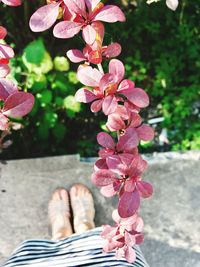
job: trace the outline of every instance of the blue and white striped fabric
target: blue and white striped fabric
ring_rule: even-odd
[[[25,241],[14,251],[12,255],[2,267],[15,267],[19,266],[26,267],[75,267],[81,266],[82,267],[90,266],[95,267],[124,267],[122,266],[131,267],[149,267],[144,258],[141,251],[138,246],[135,247],[137,258],[134,264],[127,263],[125,260],[117,260],[114,255],[114,253],[102,253],[102,245],[104,241],[99,235],[102,228],[96,228],[80,235],[75,234],[63,240],[56,242],[45,240],[29,240]]]

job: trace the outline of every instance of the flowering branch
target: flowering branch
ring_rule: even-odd
[[[9,117],[16,118],[24,116],[31,111],[34,104],[34,98],[32,94],[20,91],[14,83],[6,78],[10,71],[9,64],[9,60],[14,57],[14,51],[9,45],[0,43],[0,101],[3,102],[0,108],[0,130],[6,132],[1,135],[1,144],[5,137],[9,132],[9,128],[12,128],[12,123],[9,122]],[[21,4],[21,0],[2,0],[3,3],[10,6],[17,6]],[[7,31],[4,27],[0,26],[0,40],[4,40],[7,34]]]
[[[153,191],[152,187],[148,182],[142,181],[141,176],[147,167],[147,163],[138,152],[137,146],[139,145],[140,140],[152,140],[154,136],[154,132],[152,128],[147,125],[142,124],[142,120],[139,114],[140,110],[149,105],[149,98],[144,90],[135,86],[134,82],[124,79],[125,71],[124,64],[119,60],[110,58],[118,56],[121,52],[121,47],[118,43],[114,43],[104,46],[103,42],[104,38],[104,22],[112,23],[117,21],[121,22],[125,22],[125,16],[118,6],[110,5],[105,5],[98,0],[61,0],[57,1],[50,1],[47,5],[40,8],[33,14],[30,20],[30,26],[33,31],[43,31],[51,27],[57,21],[58,15],[63,20],[54,26],[53,33],[56,38],[70,38],[81,32],[85,42],[85,46],[82,51],[75,49],[69,50],[67,53],[68,58],[73,62],[77,63],[84,62],[79,67],[77,73],[77,78],[85,86],[77,91],[75,97],[77,101],[84,103],[91,103],[91,112],[97,112],[101,111],[108,117],[106,125],[109,132],[117,132],[118,138],[117,143],[108,133],[102,132],[98,134],[97,139],[99,145],[103,147],[99,152],[100,159],[95,163],[92,181],[96,186],[101,187],[101,193],[108,198],[117,195],[119,200],[118,209],[114,211],[113,216],[116,226],[105,225],[101,236],[106,239],[104,250],[109,251],[116,250],[117,257],[125,256],[129,262],[134,262],[136,257],[135,252],[132,246],[143,242],[143,221],[138,215],[140,203],[140,198],[147,198],[151,196]],[[101,62],[111,59],[108,65],[108,73],[104,73]]]

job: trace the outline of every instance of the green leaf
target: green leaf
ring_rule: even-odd
[[[41,64],[36,64],[28,62],[24,54],[22,57],[22,60],[24,64],[30,73],[34,73],[38,75],[45,74],[47,73],[53,69],[53,64],[52,59],[49,53],[47,52],[44,53],[44,57],[43,60],[39,63]]]
[[[52,89],[59,90],[66,95],[66,92],[68,92],[68,87],[69,87],[67,78],[62,74],[64,73],[57,72],[55,76],[54,81],[52,84]]]
[[[69,63],[69,62],[66,57],[58,57],[58,56],[54,58],[54,65],[55,69],[62,72],[63,71],[68,71],[70,66]]]
[[[27,78],[26,83],[28,88],[30,88],[33,92],[37,92],[43,90],[41,89],[46,89],[47,85],[47,80],[45,75],[43,74],[41,74],[37,75],[33,73],[34,74],[30,74]]]
[[[45,90],[42,92],[37,94],[36,96],[39,100],[42,105],[43,106],[47,106],[45,105],[51,103],[53,96],[52,97],[52,92],[49,90]]]
[[[64,137],[67,131],[66,126],[61,123],[57,123],[53,130],[53,133],[57,140],[59,141],[63,140]]]
[[[71,83],[74,84],[78,84],[79,82],[77,78],[77,76],[76,72],[70,71],[68,74],[68,78]]]
[[[74,96],[70,95],[68,96],[64,99],[64,106],[66,109],[75,113],[77,113],[81,111],[81,107],[80,103],[76,101]]]
[[[58,96],[55,98],[55,102],[57,106],[62,107],[63,105],[63,98],[62,98]]]
[[[54,128],[58,119],[58,115],[56,113],[52,112],[47,112],[46,114],[45,112],[44,118],[44,122],[47,126],[49,128]]]
[[[45,48],[42,40],[40,39],[32,42],[26,47],[24,51],[27,62],[32,63],[37,65],[41,63],[44,58],[45,52]]]

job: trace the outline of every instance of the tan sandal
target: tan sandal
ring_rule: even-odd
[[[52,195],[50,202],[49,200],[48,211],[49,219],[52,232],[52,240],[57,241],[65,238],[73,234],[72,227],[70,220],[71,217],[70,212],[69,199],[69,195],[67,190],[63,188],[57,188]]]
[[[95,228],[95,225],[94,220],[95,214],[94,203],[92,195],[90,191],[85,185],[81,184],[75,184],[70,190],[70,197],[71,205],[73,213],[73,221],[74,229],[76,233],[82,233],[88,230]]]

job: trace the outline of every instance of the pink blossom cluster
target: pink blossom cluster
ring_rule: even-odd
[[[34,98],[32,94],[25,92],[19,91],[19,90],[15,84],[11,81],[1,77],[0,82],[0,100],[3,101],[3,106],[1,106],[0,111],[0,130],[4,131],[8,129],[9,125],[9,117],[15,118],[24,116],[30,112],[31,111],[34,104]]]
[[[137,148],[141,140],[148,141],[153,139],[154,135],[153,129],[147,125],[143,124],[139,113],[142,108],[146,108],[149,104],[149,97],[143,89],[135,86],[134,82],[124,78],[125,74],[125,68],[123,63],[119,60],[111,58],[118,56],[121,52],[121,47],[118,43],[114,43],[107,45],[103,44],[105,30],[102,22],[112,23],[117,21],[121,22],[125,22],[125,16],[119,7],[112,5],[105,5],[99,0],[57,0],[59,1],[48,0],[46,5],[38,9],[32,16],[30,20],[30,26],[32,30],[37,32],[46,30],[52,26],[59,18],[60,21],[54,26],[53,33],[55,37],[62,38],[70,38],[81,32],[85,43],[83,50],[73,49],[67,52],[68,58],[73,62],[77,63],[84,62],[79,67],[77,73],[77,77],[84,87],[78,90],[75,96],[77,101],[84,103],[91,103],[91,111],[95,113],[101,111],[107,116],[107,121],[106,126],[111,135],[106,132],[100,132],[97,137],[98,144],[102,147],[99,152],[100,159],[95,163],[92,180],[95,185],[101,188],[101,192],[104,196],[109,197],[116,195],[119,199],[118,208],[112,215],[116,225],[113,227],[106,224],[101,236],[107,240],[103,250],[108,251],[116,250],[117,257],[124,256],[130,262],[134,262],[136,257],[133,246],[142,242],[143,238],[142,232],[143,226],[143,220],[138,216],[138,212],[140,205],[140,198],[147,198],[151,196],[153,191],[152,186],[147,182],[142,180],[142,175],[147,167],[147,163],[140,155]],[[111,59],[108,65],[108,70],[105,74],[101,63],[109,59]],[[115,132],[116,140],[112,137]]]
[[[4,78],[5,77],[9,74],[10,70],[9,65],[8,67],[9,61],[9,59],[14,57],[14,52],[12,48],[9,45],[3,44],[0,43],[0,78]],[[2,40],[6,37],[7,33],[7,31],[4,27],[0,26],[0,40]]]
[[[136,254],[134,249],[133,248],[134,245],[142,243],[144,239],[144,235],[142,233],[144,226],[144,224],[142,218],[138,216],[137,212],[132,216],[128,218],[121,218],[118,213],[117,210],[114,210],[112,215],[114,222],[115,220],[115,224],[114,226],[106,225],[103,226],[103,230],[101,234],[102,237],[106,239],[105,245],[104,245],[103,249],[105,252],[109,252],[115,250],[116,250],[116,257],[120,259],[121,257],[125,256],[125,257],[129,263],[134,262],[136,259]]]
[[[22,5],[21,4],[21,0],[0,0],[0,4],[1,2],[4,3],[6,5],[15,7],[16,6]]]
[[[95,41],[98,31],[96,28],[96,22],[102,21],[112,23],[118,21],[125,21],[125,17],[122,11],[117,6],[111,5],[104,6],[104,4],[99,0],[47,0],[48,4],[38,9],[32,16],[30,20],[30,27],[33,31],[38,32],[44,31],[49,28],[55,23],[58,18],[62,20],[54,26],[53,33],[55,37],[60,38],[70,38],[82,31],[82,36],[87,44],[92,45]]]
[[[29,93],[19,91],[16,85],[11,81],[6,78],[10,71],[8,64],[10,58],[14,57],[14,51],[9,45],[0,43],[0,101],[4,102],[0,105],[0,131],[4,131],[8,130],[9,126],[9,117],[15,118],[24,116],[30,112],[33,106],[34,102],[34,97]],[[0,38],[2,40],[6,37],[7,33],[6,29],[0,25]],[[14,6],[20,3],[19,1],[2,1]]]

